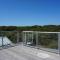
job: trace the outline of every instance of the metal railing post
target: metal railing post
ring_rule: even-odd
[[[38,46],[38,32],[36,30],[35,34],[36,32],[36,46]]]
[[[3,33],[1,31],[2,35],[2,48],[3,46]]]
[[[19,43],[19,32],[17,32],[17,43]]]
[[[22,42],[24,45],[24,33],[22,31]]]
[[[25,31],[25,44],[27,45],[26,33]]]
[[[60,53],[60,33],[58,33],[58,45],[59,55]]]
[[[32,45],[33,43],[33,31],[32,33]]]

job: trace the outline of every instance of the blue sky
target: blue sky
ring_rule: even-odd
[[[6,26],[11,25],[16,26],[20,26],[33,25],[48,25],[48,24],[52,25],[50,24],[55,25],[60,25],[60,0],[0,0],[0,26],[3,26],[1,25]]]

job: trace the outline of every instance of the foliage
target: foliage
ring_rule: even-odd
[[[53,32],[55,31],[56,33],[56,31],[59,32],[60,30],[60,25],[47,25],[41,26],[36,25],[32,26],[0,26],[0,31],[3,31],[1,30],[6,31],[48,31],[51,32],[49,31]]]

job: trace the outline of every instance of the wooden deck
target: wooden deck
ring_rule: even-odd
[[[6,49],[0,50],[0,60],[60,60],[60,56],[57,54],[52,53],[40,50],[28,47],[21,45],[13,47]]]

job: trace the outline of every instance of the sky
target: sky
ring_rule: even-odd
[[[39,25],[60,25],[60,0],[0,0],[0,26],[24,26]]]

